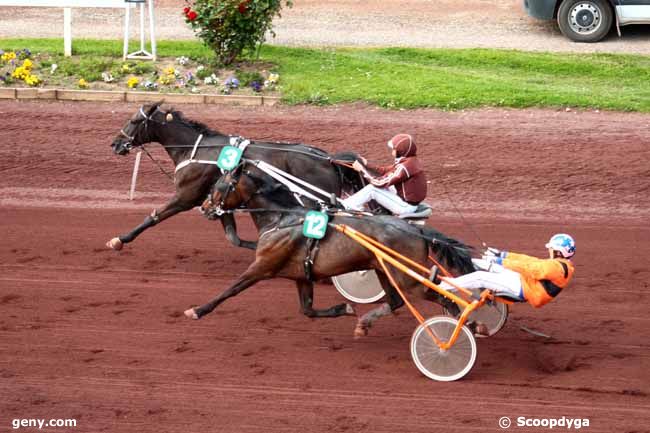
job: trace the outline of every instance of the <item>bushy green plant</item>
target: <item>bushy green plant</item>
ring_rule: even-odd
[[[244,50],[253,50],[264,42],[266,33],[270,32],[275,35],[272,30],[272,20],[275,16],[279,16],[282,6],[292,7],[292,0],[194,0],[192,6],[188,6],[184,10],[186,21],[204,43],[214,51],[219,62],[225,65],[231,64]]]
[[[76,76],[83,77],[87,82],[102,81],[102,72],[109,70],[113,67],[116,62],[112,58],[92,57],[86,57],[78,59],[62,58],[57,62],[59,72],[66,76]]]
[[[259,83],[264,83],[265,78],[257,71],[241,71],[237,70],[235,74],[240,82],[242,87],[248,87],[252,82],[256,81]]]

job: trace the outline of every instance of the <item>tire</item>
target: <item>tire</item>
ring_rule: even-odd
[[[332,277],[332,281],[339,293],[349,300],[356,303],[364,304],[376,302],[385,295],[383,288],[374,270],[368,270],[364,271],[357,271]]]
[[[597,42],[604,38],[609,32],[614,20],[614,12],[607,0],[564,0],[559,8],[557,15],[557,22],[562,33],[568,38],[576,42]]]
[[[445,351],[441,350],[433,340],[425,328],[429,328],[434,335],[444,341],[448,341],[458,323],[456,319],[444,316],[436,316],[429,319],[417,327],[412,336],[410,345],[413,361],[420,372],[429,378],[438,381],[455,381],[465,376],[472,368],[476,360],[477,350],[475,339],[471,332],[466,326],[462,327],[459,336],[454,345]]]
[[[480,322],[487,326],[488,330],[488,335],[475,335],[475,337],[480,338],[490,337],[498,333],[506,324],[509,313],[509,309],[507,304],[499,302],[492,303],[486,303],[485,305],[471,313],[468,318],[468,322]],[[456,317],[450,311],[443,307],[444,314],[451,317]]]

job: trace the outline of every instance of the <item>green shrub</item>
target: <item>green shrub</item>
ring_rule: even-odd
[[[237,70],[235,74],[239,80],[242,87],[249,86],[253,81],[257,81],[259,83],[264,83],[265,79],[259,72],[255,71],[241,71]]]
[[[272,28],[272,18],[280,15],[280,11],[284,3],[288,7],[292,7],[292,0],[195,0],[192,8],[188,7],[184,9],[186,20],[204,44],[213,50],[219,62],[225,65],[229,65],[245,50],[253,50],[264,42],[266,32],[270,31],[274,35]]]

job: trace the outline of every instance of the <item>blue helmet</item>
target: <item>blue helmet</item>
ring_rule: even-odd
[[[574,239],[570,235],[566,234],[556,234],[551,237],[549,241],[544,247],[552,249],[555,251],[559,251],[563,258],[568,258],[572,257],[575,253],[576,248]]]

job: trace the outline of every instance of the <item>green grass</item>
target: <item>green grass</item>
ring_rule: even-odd
[[[633,55],[593,54],[557,54],[485,49],[420,49],[398,48],[356,49],[313,49],[264,46],[259,60],[277,65],[284,102],[291,103],[327,104],[362,101],[389,108],[408,108],[431,107],[446,109],[456,109],[486,106],[521,107],[575,107],[650,112],[650,57]],[[207,48],[195,41],[161,41],[158,54],[163,57],[186,56],[211,62],[214,58]],[[121,56],[121,42],[115,41],[74,40],[74,53],[92,56]],[[0,49],[30,48],[34,52],[61,52],[61,39],[0,40]]]

